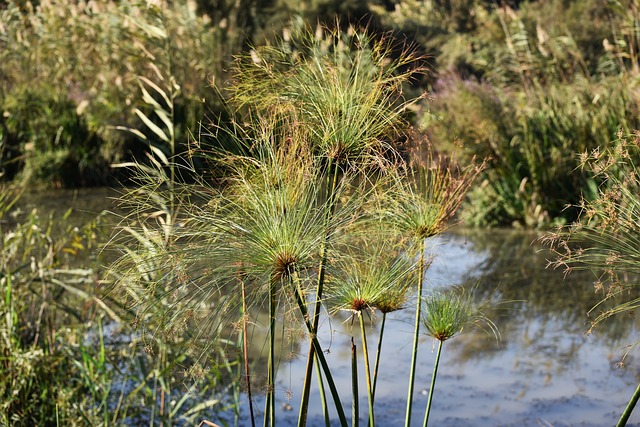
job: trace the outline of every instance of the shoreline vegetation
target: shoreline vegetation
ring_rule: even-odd
[[[412,311],[405,427],[413,425],[418,345],[427,336],[439,343],[422,425],[430,420],[443,343],[469,330],[480,330],[500,342],[499,317],[521,301],[505,299],[497,286],[492,292],[448,282],[445,290],[429,286],[430,268],[439,251],[429,243],[460,221],[476,227],[557,228],[542,238],[556,258],[553,267],[594,271],[599,297],[592,326],[637,308],[638,208],[638,56],[640,27],[637,1],[548,1],[418,0],[326,2],[192,1],[21,2],[5,0],[0,3],[0,227],[3,237],[0,255],[0,360],[7,374],[0,381],[0,423],[10,425],[77,425],[188,424],[217,425],[203,415],[230,408],[239,426],[242,396],[248,396],[250,425],[278,426],[277,385],[284,344],[298,340],[306,366],[301,388],[297,426],[306,426],[310,404],[321,406],[326,425],[375,427],[380,358],[387,314],[400,310]],[[42,218],[36,210],[24,215],[14,208],[22,193],[32,188],[93,186],[124,183],[117,214],[104,212],[82,227],[65,223],[67,216]],[[326,356],[329,345],[317,337],[321,323],[345,317],[356,325],[350,343],[352,390],[340,389]],[[617,424],[625,425],[640,396],[639,387]],[[382,319],[379,331],[367,320],[375,315]],[[260,347],[262,368],[250,356]],[[253,406],[256,395],[265,396],[262,408]],[[312,388],[319,393],[319,402],[311,402]],[[367,408],[359,407],[360,396],[366,396]]]
[[[406,120],[439,151],[466,165],[473,159],[487,159],[488,165],[470,191],[460,212],[467,225],[546,228],[578,219],[580,197],[594,198],[601,179],[580,166],[580,153],[610,147],[619,130],[627,135],[638,128],[638,6],[635,1],[513,1],[498,3],[486,0],[416,1],[348,1],[338,7],[320,0],[293,5],[282,0],[237,2],[205,0],[163,3],[159,1],[89,2],[19,2],[4,0],[0,5],[0,180],[24,187],[71,187],[113,185],[133,179],[124,169],[113,170],[112,163],[149,161],[135,134],[121,129],[144,131],[146,125],[140,113],[152,113],[140,92],[140,79],[155,80],[168,69],[180,88],[174,100],[175,153],[188,153],[194,138],[214,149],[229,143],[221,134],[199,137],[213,126],[227,125],[239,112],[230,108],[233,61],[288,37],[302,27],[363,28],[373,37],[391,40],[394,58],[409,46],[418,55],[425,72],[403,85],[405,94],[421,97],[406,113]],[[147,143],[161,147],[163,141],[153,133]],[[208,174],[206,163],[195,164],[198,174]],[[156,124],[162,124],[158,117],[149,118]]]

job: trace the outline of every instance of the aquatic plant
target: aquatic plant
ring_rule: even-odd
[[[424,314],[422,320],[427,333],[437,342],[438,347],[433,370],[423,426],[427,427],[441,353],[444,342],[452,338],[466,329],[474,327],[484,329],[493,334],[497,339],[499,334],[495,325],[482,311],[487,308],[488,302],[475,303],[473,292],[466,291],[462,288],[452,288],[445,291],[437,290],[424,298]]]
[[[387,242],[365,241],[362,248],[354,253],[347,252],[334,264],[335,273],[329,276],[325,302],[331,313],[346,312],[357,318],[359,324],[366,378],[369,409],[369,425],[375,425],[374,405],[375,390],[386,318],[388,313],[401,309],[409,297],[409,293],[412,289],[412,276],[415,272],[415,264],[402,253],[397,253],[397,245]],[[364,316],[368,314],[372,315],[375,309],[381,310],[383,316],[378,338],[378,345],[373,370],[370,362]]]
[[[274,46],[266,46],[254,49],[236,64],[235,80],[230,101],[233,105],[259,113],[294,114],[297,119],[308,126],[313,153],[342,169],[348,166],[379,161],[379,155],[392,148],[388,141],[396,141],[407,125],[405,117],[408,108],[418,102],[419,98],[402,98],[402,86],[422,72],[420,59],[405,48],[395,52],[392,42],[384,38],[375,39],[363,31],[351,28],[346,32],[319,27],[315,33],[306,28],[295,29],[289,38]]]
[[[401,95],[402,84],[419,72],[417,60],[407,50],[398,55],[392,53],[393,46],[384,39],[375,40],[363,32],[350,28],[347,33],[320,27],[314,33],[305,28],[289,36],[278,45],[261,47],[240,60],[237,65],[231,100],[232,104],[248,110],[253,115],[269,114],[275,118],[291,115],[309,130],[308,141],[311,154],[326,164],[327,174],[324,200],[330,205],[325,219],[328,226],[336,216],[334,210],[339,203],[336,192],[342,180],[349,180],[371,166],[384,167],[386,154],[394,155],[394,149],[387,143],[397,139],[406,123],[404,119],[405,110],[418,99],[404,100]],[[312,334],[317,331],[327,262],[327,248],[330,238],[328,233],[322,247],[315,293],[316,302],[313,309]],[[307,370],[301,408],[300,424],[304,425],[314,357],[314,346],[310,345]]]
[[[374,395],[384,327],[379,336],[375,367],[371,367],[364,315],[375,307],[385,314],[403,308],[417,284],[416,336],[419,332],[423,280],[428,261],[424,241],[445,230],[481,165],[457,169],[452,160],[429,153],[410,164],[392,147],[399,137],[408,138],[404,113],[414,100],[403,100],[400,87],[412,73],[397,69],[412,62],[408,56],[393,60],[386,45],[356,32],[347,35],[337,32],[323,36],[307,33],[291,42],[300,49],[295,55],[283,47],[265,48],[237,65],[231,106],[237,110],[233,125],[212,127],[210,134],[226,142],[210,151],[197,141],[193,145],[190,159],[170,158],[158,147],[150,144],[151,167],[129,162],[142,186],[124,197],[134,206],[133,225],[121,229],[140,242],[137,248],[124,247],[123,262],[112,266],[119,285],[144,324],[162,332],[191,331],[191,345],[204,344],[204,355],[221,340],[240,343],[247,385],[251,383],[247,348],[257,344],[247,339],[247,324],[260,323],[265,327],[266,370],[263,426],[276,425],[276,372],[282,356],[277,354],[276,339],[301,326],[310,345],[297,425],[306,426],[312,374],[315,368],[326,424],[332,423],[325,393],[330,392],[340,425],[347,426],[346,414],[317,334],[322,309],[331,316],[345,308],[358,316],[367,381],[370,426],[375,424]],[[170,104],[173,90],[178,90],[171,79],[163,79],[166,90],[143,79],[140,88],[165,128],[151,126],[150,113],[137,113],[155,135],[172,143]],[[194,173],[194,156],[222,173],[213,183]],[[258,313],[265,308],[267,320],[261,323]],[[256,419],[250,406],[252,424]],[[423,140],[414,143],[423,148]]]
[[[485,165],[471,165],[461,169],[447,163],[444,158],[436,155],[431,146],[426,145],[422,154],[423,158],[419,163],[402,168],[394,177],[391,188],[385,188],[380,197],[380,221],[405,238],[409,245],[409,254],[418,258],[417,290],[412,354],[405,420],[406,427],[410,425],[417,356],[424,277],[429,258],[425,248],[426,240],[440,234],[450,225],[449,221],[458,209],[466,192]]]
[[[640,202],[638,195],[640,184],[637,166],[640,155],[638,148],[640,136],[637,132],[629,136],[619,132],[618,138],[611,148],[598,149],[582,154],[583,167],[587,168],[603,181],[594,200],[582,200],[580,221],[546,236],[543,240],[557,257],[550,265],[564,270],[566,275],[575,269],[586,269],[594,272],[596,279],[594,283],[595,291],[603,298],[588,313],[596,316],[590,321],[589,334],[601,322],[614,316],[631,312],[640,306],[640,300],[637,296],[638,261],[640,257],[640,242],[637,237],[640,226]],[[617,425],[625,425],[640,396],[640,386],[632,396]],[[637,342],[629,346],[620,363],[623,367],[626,356],[636,346]]]

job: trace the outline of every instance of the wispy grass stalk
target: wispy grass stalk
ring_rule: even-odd
[[[565,269],[565,275],[576,269],[587,269],[594,272],[596,279],[594,283],[595,291],[603,297],[588,313],[598,312],[590,323],[589,334],[601,322],[613,316],[632,312],[640,306],[640,298],[629,296],[629,291],[638,287],[633,279],[640,273],[640,240],[637,235],[640,230],[640,200],[637,195],[640,190],[640,178],[638,167],[640,134],[625,135],[620,131],[617,139],[611,148],[582,153],[583,167],[594,173],[602,182],[593,200],[583,199],[580,205],[581,213],[580,221],[544,237],[543,241],[548,244],[558,258],[549,265]],[[640,391],[635,391],[617,425],[625,425],[631,412],[637,403]],[[621,366],[629,352],[622,357]]]
[[[496,326],[483,312],[488,306],[489,302],[475,303],[473,292],[466,291],[462,288],[455,288],[443,291],[435,291],[424,299],[424,315],[422,319],[425,328],[430,336],[438,341],[438,346],[425,414],[423,426],[427,427],[439,364],[443,343],[460,333],[466,328],[480,328],[493,334],[498,339],[499,333]]]

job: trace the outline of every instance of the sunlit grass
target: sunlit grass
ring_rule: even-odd
[[[395,140],[406,126],[404,111],[418,100],[402,98],[402,85],[421,72],[419,60],[405,49],[399,55],[393,52],[395,47],[389,40],[372,38],[364,32],[351,29],[346,33],[318,28],[316,34],[304,29],[292,35],[292,40],[273,46],[266,46],[255,50],[237,63],[235,84],[233,90],[232,103],[260,112],[269,111],[273,114],[292,114],[309,129],[314,153],[339,165],[369,163],[382,153],[393,149],[386,142]]]

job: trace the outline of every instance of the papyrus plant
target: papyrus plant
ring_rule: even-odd
[[[484,165],[473,165],[459,169],[434,153],[432,147],[427,146],[424,159],[413,165],[405,165],[397,171],[391,184],[380,196],[380,221],[406,239],[410,254],[418,258],[417,290],[412,354],[405,421],[407,427],[411,424],[411,413],[420,326],[421,308],[426,267],[428,267],[429,255],[426,251],[426,241],[442,232],[450,225],[450,221],[460,205],[466,193],[475,178],[482,169]]]
[[[398,251],[398,246],[392,243],[374,240],[373,242],[365,242],[360,250],[347,252],[345,257],[337,262],[335,273],[329,277],[326,301],[331,312],[346,312],[359,322],[367,388],[369,426],[375,425],[374,398],[385,322],[387,313],[400,309],[406,301],[412,288],[411,278],[415,271],[415,263],[404,254]],[[374,365],[372,370],[369,355],[365,317],[374,315],[376,309],[382,313],[382,322],[378,337],[378,345]]]
[[[498,339],[499,335],[497,327],[484,313],[490,302],[475,302],[473,293],[462,288],[451,288],[446,290],[436,290],[424,298],[424,311],[422,319],[427,334],[437,341],[437,350],[423,425],[427,427],[428,423],[439,363],[444,342],[461,333],[464,329],[479,328],[487,330]]]
[[[403,68],[413,61],[409,56],[391,57],[389,45],[355,33],[307,34],[294,46],[261,49],[237,64],[236,79],[231,88],[234,122],[212,129],[211,135],[226,143],[206,152],[202,143],[193,145],[193,154],[211,165],[215,182],[191,173],[191,182],[161,184],[182,176],[173,172],[156,181],[146,167],[137,166],[151,192],[131,192],[131,199],[143,209],[142,226],[157,223],[151,234],[158,242],[148,245],[141,240],[141,248],[154,252],[159,246],[163,262],[155,265],[144,256],[142,272],[155,280],[143,283],[144,292],[136,300],[149,317],[159,310],[166,325],[192,326],[193,342],[203,341],[212,346],[223,337],[242,335],[245,375],[250,376],[248,350],[260,344],[246,340],[247,324],[260,322],[259,312],[266,311],[266,366],[264,426],[276,426],[276,393],[279,358],[275,338],[300,325],[308,339],[307,365],[297,425],[306,426],[310,384],[314,365],[318,367],[319,388],[327,425],[348,425],[341,400],[317,334],[320,316],[333,308],[347,307],[359,316],[365,361],[370,424],[374,425],[374,392],[382,335],[379,340],[375,369],[371,369],[366,338],[365,314],[375,307],[385,314],[404,307],[415,286],[419,302],[427,259],[425,240],[445,230],[478,168],[458,169],[432,156],[423,164],[408,164],[399,153],[400,140],[406,139],[405,111],[413,102],[402,98],[401,87],[413,73]],[[167,213],[149,211],[149,201],[166,200],[161,195],[171,189],[169,203],[179,215],[171,215],[173,237],[165,243],[161,232],[168,223]],[[177,167],[176,160],[168,162],[154,150],[154,164],[160,175]],[[324,385],[333,400],[338,420],[330,419]],[[416,336],[422,306],[416,303]],[[366,255],[353,249],[361,243]],[[417,353],[417,337],[412,352]]]

